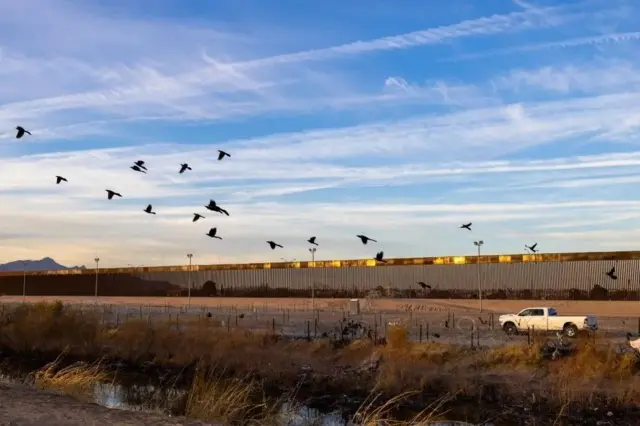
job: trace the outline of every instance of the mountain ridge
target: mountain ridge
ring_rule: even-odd
[[[61,270],[76,269],[86,269],[85,265],[77,266],[67,267],[58,263],[53,259],[49,257],[45,257],[39,260],[19,260],[8,262],[4,264],[0,264],[0,272],[30,271]]]

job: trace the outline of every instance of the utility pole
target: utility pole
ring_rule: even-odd
[[[22,261],[23,271],[23,283],[22,290],[23,300],[23,304],[26,303],[26,261]]]
[[[477,281],[479,293],[479,308],[481,314],[483,311],[482,290],[481,279],[480,260],[481,252],[481,248],[484,243],[483,240],[475,241],[474,240],[474,244],[477,248]]]
[[[313,281],[312,273],[310,273],[311,279],[312,300],[312,313],[315,319],[315,284]],[[310,248],[308,249],[311,254],[313,267],[315,267],[315,254],[317,249],[314,247],[315,248]]]
[[[95,277],[95,283],[94,290],[95,302],[97,305],[98,301],[98,284],[99,266],[99,262],[100,260],[97,256],[94,260],[96,264]]]
[[[193,254],[190,253],[186,255],[189,259],[188,281],[188,308],[190,308],[191,297],[192,277],[192,273],[191,275],[192,269],[192,260]]]

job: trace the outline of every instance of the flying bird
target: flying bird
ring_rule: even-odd
[[[184,173],[187,170],[192,170],[190,166],[186,163],[182,164],[181,163],[181,167],[179,171],[180,174]]]
[[[157,213],[152,211],[152,206],[150,203],[144,210],[145,212],[149,214],[154,214],[154,215]]]
[[[134,165],[130,167],[133,170],[139,172],[144,173],[146,174],[147,172],[141,168],[137,165]]]
[[[383,259],[384,255],[384,253],[385,252],[381,251],[376,254],[375,259],[378,262],[387,263],[387,261]]]
[[[356,235],[362,242],[362,243],[366,245],[368,242],[369,241],[377,242],[377,241],[364,235]]]
[[[525,248],[529,250],[533,253],[535,253],[539,250],[536,250],[538,243],[535,243],[531,246],[529,246],[525,245]]]
[[[68,182],[67,179],[61,176],[56,176],[56,184],[60,184],[62,181],[67,182]]]
[[[218,150],[219,154],[218,157],[218,161],[222,160],[225,156],[230,157],[230,153],[229,155],[227,152],[220,150]]]
[[[205,234],[212,238],[222,239],[221,237],[216,235],[217,233],[217,228],[213,227],[215,228],[211,228],[207,234]]]
[[[145,162],[146,161],[138,160],[134,162],[134,166],[135,165],[144,170],[148,170],[147,169],[145,165],[144,166]]]
[[[20,126],[17,126],[16,129],[17,131],[16,138],[19,139],[23,137],[25,133],[31,135],[31,133],[27,130]]]
[[[209,204],[204,206],[207,208],[207,209],[213,211],[224,214],[228,216],[229,216],[229,212],[224,209],[218,206],[214,200],[210,200]]]
[[[205,218],[205,217],[197,213],[194,213],[193,221],[191,222],[195,222],[197,221],[201,218]]]
[[[470,231],[471,231],[471,227],[472,223],[471,222],[467,224],[463,224],[459,227],[462,229],[466,229]]]
[[[608,275],[611,279],[616,280],[618,278],[615,272],[615,267],[612,267],[607,273],[606,271],[606,275]]]
[[[106,191],[108,195],[108,199],[110,200],[113,199],[114,195],[119,197],[123,197],[122,196],[121,194],[111,190],[107,189]]]
[[[421,281],[417,282],[417,284],[421,287],[423,288],[421,289],[431,289],[431,286]]]
[[[309,242],[311,244],[318,246],[318,244],[316,242],[316,236],[314,236],[310,238],[306,241]]]
[[[283,248],[283,246],[274,242],[275,241],[267,241],[267,242],[273,251],[277,247]]]

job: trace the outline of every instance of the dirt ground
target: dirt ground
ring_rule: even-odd
[[[138,426],[142,425],[165,426],[199,426],[206,425],[223,426],[219,424],[170,417],[157,414],[110,409],[94,404],[80,402],[70,397],[35,390],[22,385],[12,384],[0,384],[0,426],[88,426],[92,425],[99,426],[115,425],[124,426]]]
[[[561,315],[596,315],[606,317],[640,317],[640,301],[604,301],[500,300],[484,300],[483,311],[487,313],[515,313],[527,307],[540,306],[548,306],[555,307]],[[434,299],[360,299],[362,311],[392,312],[445,312],[450,311],[470,314],[479,312],[479,304],[478,300]],[[273,309],[286,309],[294,311],[303,311],[310,310],[312,305],[311,299],[293,298],[199,298],[193,297],[190,306],[208,308],[235,307],[240,309],[255,307]],[[98,297],[98,304],[160,306],[180,307],[188,305],[188,299],[183,297]],[[26,301],[30,303],[59,300],[64,303],[77,304],[95,304],[96,298],[84,296],[27,296]],[[315,309],[348,310],[349,299],[314,299]],[[22,302],[22,296],[0,296],[0,302]]]

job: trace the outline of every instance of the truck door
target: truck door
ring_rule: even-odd
[[[542,331],[542,330],[547,331],[548,327],[547,321],[547,317],[545,314],[545,310],[540,308],[531,309],[531,314],[528,319],[528,326],[531,328]]]

